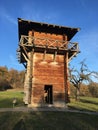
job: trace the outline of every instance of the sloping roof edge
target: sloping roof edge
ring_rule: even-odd
[[[68,37],[69,42],[75,34],[81,29],[79,28],[75,28],[64,26],[63,26],[52,24],[45,23],[32,21],[28,20],[23,20],[25,19],[18,18],[18,24],[19,38],[20,40],[21,35],[27,35],[29,30],[34,30],[40,32],[42,32],[51,33],[64,35],[65,33]]]

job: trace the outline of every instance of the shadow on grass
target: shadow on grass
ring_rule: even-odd
[[[93,101],[85,99],[80,99],[80,102],[93,104],[96,105],[98,105],[98,102]]]
[[[0,101],[0,108],[12,108],[13,106],[13,98],[11,99],[12,98],[8,99],[6,98],[1,100]],[[15,106],[16,107],[23,106],[24,104],[22,100],[18,99],[17,98],[17,102]]]
[[[98,116],[94,115],[90,115],[78,113],[61,112],[55,111],[56,112],[50,111],[52,112],[48,111],[34,111],[30,112],[10,112],[0,113],[0,130],[97,130],[98,126]]]
[[[88,110],[87,108],[83,108],[75,106],[68,106],[69,111],[70,110],[74,110],[84,112],[82,111],[87,112],[94,112],[94,110]],[[95,112],[96,112],[96,111],[95,110]]]
[[[14,127],[13,130],[26,130],[26,128],[25,124],[24,119],[20,119],[18,123],[17,121],[17,123]]]

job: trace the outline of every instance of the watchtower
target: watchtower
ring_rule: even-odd
[[[75,34],[79,31],[79,28],[74,28],[43,23],[36,22],[24,20],[19,18],[18,20],[19,38],[19,47],[17,53],[18,51],[18,58],[19,62],[23,64],[26,69],[24,87],[24,92],[25,94],[24,99],[24,103],[28,105],[35,106],[49,106],[50,104],[54,106],[55,107],[64,107],[69,100],[69,91],[68,70],[68,64],[72,58],[72,57],[76,56],[79,51],[78,43],[74,43],[70,42],[70,41]]]

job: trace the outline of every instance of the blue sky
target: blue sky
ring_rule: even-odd
[[[79,44],[81,53],[75,58],[74,57],[72,61],[71,62],[72,65],[76,66],[80,65],[78,63],[84,59],[86,59],[86,62],[89,68],[90,69],[98,72],[98,57],[97,59],[98,53],[98,6],[98,0],[0,0],[0,66],[7,66],[9,69],[12,68],[20,70],[24,69],[23,65],[19,64],[17,60],[16,51],[16,50],[18,46],[18,33],[17,18],[19,17],[24,19],[47,23],[60,25],[72,27],[77,27],[81,28],[80,33],[79,31],[71,41],[74,42],[78,42]]]

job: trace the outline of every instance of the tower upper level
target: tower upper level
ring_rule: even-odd
[[[35,22],[31,21],[25,20],[18,18],[18,22],[19,40],[19,47],[18,51],[19,59],[20,63],[22,63],[26,62],[25,57],[27,57],[29,51],[32,51],[33,48],[34,52],[45,53],[52,54],[56,53],[55,54],[63,55],[67,52],[65,51],[69,52],[68,57],[70,59],[78,53],[79,51],[78,43],[74,43],[70,42],[70,41],[75,34],[81,29],[77,28],[74,28],[63,26],[56,25],[44,23]]]
[[[22,35],[26,35],[27,36],[29,31],[32,30],[36,31],[34,32],[46,33],[60,35],[66,35],[67,36],[67,40],[70,41],[75,34],[81,29],[79,28],[74,28],[63,26],[56,25],[45,23],[36,22],[32,21],[24,20],[20,18],[18,18],[18,23],[19,37],[20,40],[21,36]]]

